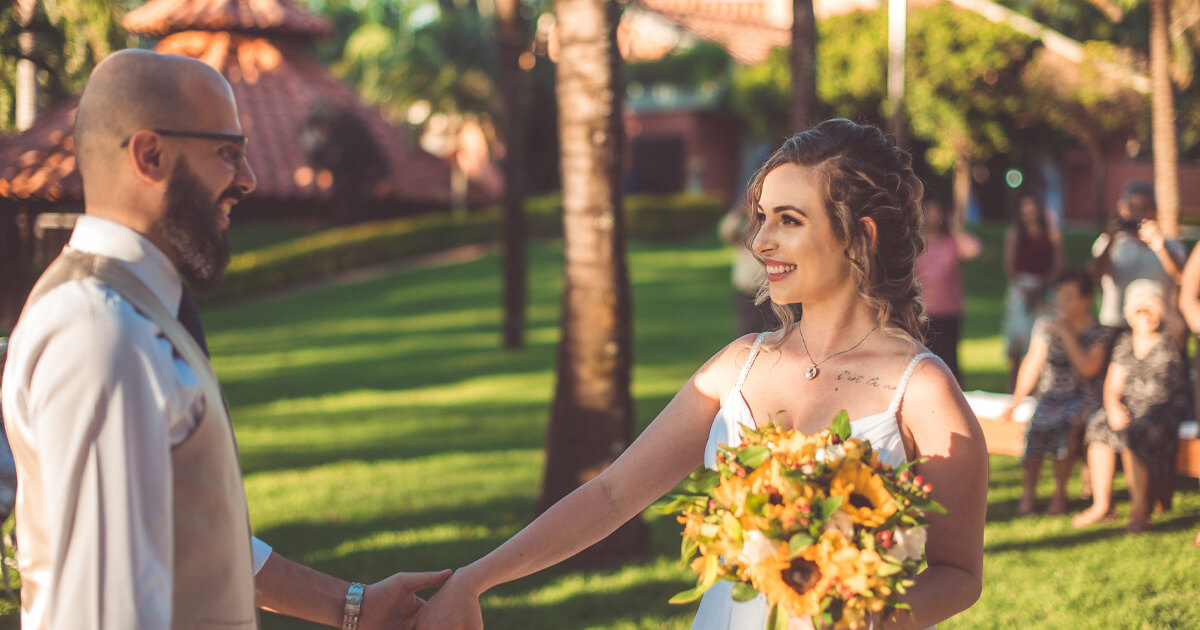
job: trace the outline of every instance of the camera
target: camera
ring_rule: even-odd
[[[1138,219],[1118,219],[1117,224],[1119,230],[1133,233],[1137,233],[1141,225],[1142,221]]]

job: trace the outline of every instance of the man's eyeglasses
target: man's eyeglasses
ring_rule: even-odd
[[[231,143],[236,146],[236,150],[229,155],[222,156],[234,166],[238,166],[245,157],[247,142],[247,136],[240,134],[229,134],[210,132],[163,129],[150,129],[155,133],[162,136],[191,138],[212,140]],[[125,139],[120,145],[121,149],[127,147],[132,136]]]

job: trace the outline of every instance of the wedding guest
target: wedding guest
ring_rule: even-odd
[[[737,246],[734,252],[731,271],[734,294],[734,313],[738,334],[742,335],[772,329],[778,325],[768,300],[759,301],[759,293],[766,281],[766,276],[762,263],[750,250],[742,246],[748,221],[742,205],[735,205],[722,219],[718,226],[718,232],[721,239],[728,244]]]
[[[929,320],[926,338],[927,347],[946,364],[961,385],[962,379],[958,358],[958,349],[965,306],[964,291],[960,262],[977,259],[982,250],[981,240],[966,230],[962,223],[938,198],[926,198],[924,205],[926,225],[926,251],[916,262],[916,275],[921,287]]]
[[[1040,318],[1035,325],[1029,349],[1021,363],[1013,396],[1003,416],[1010,420],[1013,411],[1025,397],[1036,392],[1037,403],[1026,432],[1026,446],[1023,458],[1024,488],[1017,513],[1025,516],[1036,508],[1036,489],[1044,458],[1052,458],[1055,488],[1046,514],[1064,514],[1067,507],[1066,485],[1075,460],[1069,441],[1073,425],[1086,420],[1101,404],[1101,388],[1113,329],[1100,325],[1092,314],[1094,286],[1091,276],[1083,269],[1069,269],[1058,277],[1054,284],[1055,313]]]
[[[1194,247],[1184,266],[1181,276],[1178,307],[1187,327],[1193,336],[1200,336],[1200,247]],[[1192,419],[1200,419],[1200,378],[1192,379],[1194,408]],[[1200,352],[1196,352],[1195,370],[1200,374]]]
[[[751,246],[766,265],[771,299],[782,324],[777,331],[736,339],[704,364],[633,444],[608,468],[550,508],[498,549],[454,574],[418,613],[417,626],[423,630],[482,628],[479,598],[484,591],[559,563],[609,535],[701,465],[714,466],[718,444],[739,445],[742,429],[769,422],[811,434],[826,428],[839,409],[853,417],[852,436],[869,440],[888,466],[922,457],[916,467],[949,515],[931,515],[926,549],[928,565],[903,596],[912,611],[900,613],[898,621],[910,627],[928,627],[965,609],[978,598],[982,584],[983,534],[987,486],[987,456],[980,428],[950,371],[917,341],[924,314],[912,266],[923,250],[922,182],[913,174],[908,157],[880,129],[832,119],[790,138],[766,161],[750,185]],[[703,596],[693,629],[765,628],[769,608],[763,595],[742,603],[732,598],[730,582],[721,580]],[[804,303],[803,318],[796,323],[786,305]]]
[[[1187,378],[1182,356],[1174,341],[1163,329],[1165,305],[1163,288],[1152,280],[1140,279],[1129,283],[1124,298],[1124,317],[1131,329],[1121,334],[1115,344],[1103,388],[1103,407],[1091,416],[1086,434],[1088,464],[1092,475],[1093,505],[1073,519],[1075,527],[1084,527],[1110,517],[1112,508],[1111,500],[1116,454],[1120,453],[1130,496],[1130,512],[1126,533],[1139,533],[1148,527],[1155,490],[1173,479],[1178,441],[1178,426],[1184,415],[1190,413]]]
[[[1046,209],[1040,197],[1028,190],[1018,197],[1016,213],[1013,224],[1006,232],[1004,244],[1004,270],[1009,284],[1006,297],[1003,327],[1009,370],[1008,375],[1009,391],[1014,388],[1020,361],[1027,351],[1039,301],[1062,267],[1063,251],[1061,235],[1049,222]]]
[[[363,588],[290,561],[251,536],[234,435],[220,388],[208,359],[197,311],[182,283],[201,290],[217,285],[230,258],[227,231],[232,207],[256,187],[231,86],[219,73],[198,60],[132,49],[109,55],[93,72],[78,103],[74,137],[86,205],[68,245],[38,281],[11,336],[3,381],[3,415],[18,470],[17,557],[22,578],[22,627],[28,629],[256,628],[259,607],[336,627],[377,628],[411,616],[421,603],[414,591],[441,583],[448,574],[399,574]]]
[[[1153,189],[1147,184],[1138,182],[1129,185],[1118,202],[1116,213],[1107,230],[1097,238],[1092,247],[1093,256],[1092,269],[1094,275],[1101,278],[1101,302],[1099,321],[1106,326],[1121,328],[1129,327],[1123,316],[1123,298],[1129,285],[1137,279],[1148,279],[1163,287],[1168,297],[1173,296],[1180,278],[1186,251],[1181,241],[1166,238],[1156,220],[1156,204]],[[1171,300],[1164,314],[1172,327],[1181,322],[1176,311],[1175,301]]]

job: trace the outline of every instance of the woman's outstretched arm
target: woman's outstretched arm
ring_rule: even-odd
[[[491,553],[458,571],[419,612],[416,627],[422,630],[474,630],[482,628],[482,619],[478,597],[492,587],[529,575],[566,559],[604,538],[652,503],[702,463],[704,449],[713,418],[720,407],[720,398],[732,385],[753,335],[735,341],[701,367],[630,447],[606,471],[568,495]]]

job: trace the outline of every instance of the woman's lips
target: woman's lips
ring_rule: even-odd
[[[764,267],[769,281],[774,282],[779,280],[785,277],[792,272],[798,267],[794,264],[785,263],[774,261],[764,261]]]

